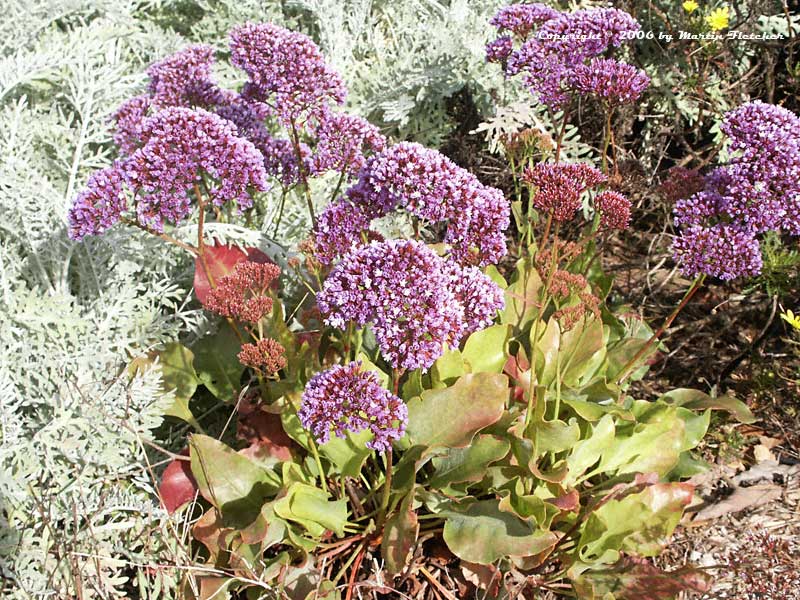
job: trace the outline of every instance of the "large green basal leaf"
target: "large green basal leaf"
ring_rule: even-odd
[[[658,418],[648,422],[626,427],[624,431],[620,429],[612,444],[604,450],[596,472],[605,473],[619,473],[655,472],[663,476],[677,464],[685,443],[686,423],[678,416],[675,408],[669,408],[661,413]]]
[[[709,409],[722,410],[732,414],[740,423],[752,423],[756,419],[745,403],[730,395],[725,395],[717,397],[713,397],[699,390],[679,388],[662,395],[658,400],[692,410],[704,410]]]
[[[499,420],[502,416],[509,393],[507,377],[501,374],[485,373],[463,375],[453,386],[444,389],[424,391],[420,397],[412,399],[408,404],[409,417],[406,432],[412,444],[427,447],[443,446],[448,447],[464,447],[470,443],[475,433]]]
[[[508,342],[511,331],[510,325],[495,325],[486,329],[471,334],[466,341],[462,355],[463,359],[467,362],[472,373],[478,373],[482,372],[501,373],[508,358]]]
[[[558,538],[554,533],[536,528],[528,521],[523,520],[511,513],[501,511],[496,500],[486,500],[471,504],[462,512],[448,512],[443,533],[444,540],[450,550],[462,560],[480,564],[489,564],[503,557],[523,557],[536,555],[553,546]]]
[[[343,438],[332,435],[330,440],[325,444],[318,447],[321,455],[331,462],[337,472],[345,476],[358,478],[362,466],[367,458],[373,451],[365,446],[372,439],[373,435],[369,430],[365,429],[357,433],[349,433]]]
[[[503,458],[508,452],[511,444],[506,440],[492,435],[477,435],[471,444],[464,448],[449,448],[446,455],[433,458],[434,474],[428,482],[428,487],[434,489],[440,489],[454,483],[481,481],[489,465]]]
[[[610,414],[606,414],[590,430],[588,437],[576,443],[567,459],[568,471],[567,477],[564,482],[565,487],[574,485],[579,477],[598,462],[603,452],[613,444],[615,433],[615,427],[613,418]]]
[[[196,434],[191,437],[189,442],[192,473],[196,480],[201,494],[222,513],[225,525],[240,529],[250,524],[256,519],[267,500],[275,495],[280,488],[280,480],[276,473],[265,470],[252,461],[216,439],[200,434]]]
[[[339,536],[344,536],[344,528],[347,522],[347,503],[345,499],[331,501],[327,492],[308,484],[296,482],[289,487],[287,494],[276,502],[274,508],[276,514],[286,520],[295,522],[303,526],[314,537],[322,536],[327,529],[334,532]]]
[[[236,399],[241,386],[240,381],[244,368],[238,360],[237,355],[241,348],[241,343],[229,325],[223,323],[216,334],[202,338],[193,347],[195,358],[194,365],[200,380],[215,397],[224,402],[231,402]]]
[[[690,483],[660,483],[647,487],[644,491],[607,502],[590,515],[582,532],[578,545],[578,555],[583,563],[613,563],[619,559],[620,551],[645,556],[655,556],[660,552],[680,520],[684,509],[692,500],[694,489]]]

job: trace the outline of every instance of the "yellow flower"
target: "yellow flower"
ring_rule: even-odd
[[[699,4],[694,0],[687,0],[683,2],[682,6],[685,11],[690,14],[699,8]]]
[[[799,331],[800,331],[800,315],[795,315],[791,310],[787,310],[781,314],[782,318],[793,327]]]
[[[729,25],[729,10],[727,6],[726,7],[715,9],[705,17],[705,21],[713,31],[719,31],[728,27]]]

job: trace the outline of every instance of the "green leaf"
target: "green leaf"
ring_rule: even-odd
[[[562,333],[559,346],[560,360],[560,368],[563,383],[569,386],[574,386],[592,376],[604,361],[606,353],[606,343],[602,321],[593,317],[583,319],[571,329]]]
[[[486,329],[472,333],[466,341],[462,355],[464,359],[468,364],[472,373],[486,372],[493,373],[501,373],[507,359],[508,342],[511,332],[511,325],[495,325]]]
[[[567,459],[568,473],[564,486],[574,485],[580,475],[599,461],[601,454],[614,442],[615,429],[613,417],[607,414],[592,428],[591,432],[587,438],[578,442]]]
[[[252,523],[258,516],[267,499],[274,496],[280,488],[280,481],[276,474],[263,469],[243,455],[239,454],[223,443],[213,438],[199,434],[194,434],[189,441],[190,450],[191,468],[202,496],[221,511],[226,526],[241,529]]]
[[[531,521],[540,528],[549,530],[552,520],[560,511],[554,504],[545,501],[534,494],[524,494],[524,487],[520,478],[515,478],[514,483],[508,487],[510,492],[500,501],[498,506],[501,511],[512,513],[525,520]]]
[[[430,370],[430,375],[432,383],[432,387],[439,389],[446,387],[465,373],[464,362],[461,353],[458,349],[446,349],[445,351],[432,366]]]
[[[237,355],[241,347],[239,340],[228,325],[224,324],[216,334],[202,338],[194,345],[195,360],[194,365],[200,380],[215,397],[224,402],[230,402],[235,400],[240,389],[240,381],[244,368],[238,360]]]
[[[535,268],[522,259],[517,264],[515,275],[517,279],[506,288],[505,301],[505,307],[501,314],[501,323],[510,324],[520,330],[525,328],[526,324],[531,321],[538,312],[539,293],[543,284]]]
[[[571,448],[580,438],[580,428],[576,419],[572,418],[569,424],[560,420],[532,422],[530,430],[531,432],[531,438],[536,444],[539,456],[549,452],[557,453]]]
[[[357,433],[348,433],[345,438],[340,438],[333,435],[326,444],[319,446],[319,451],[321,455],[328,459],[341,475],[358,478],[363,464],[373,451],[366,447],[366,443],[372,439],[373,435],[369,430],[365,429]]]
[[[747,405],[730,395],[724,395],[716,398],[698,390],[679,388],[662,395],[659,400],[692,410],[699,410],[714,409],[726,411],[732,415],[741,423],[754,423],[755,418]]]
[[[199,382],[193,363],[195,355],[187,348],[179,343],[170,343],[159,353],[163,384],[165,391],[174,390],[175,397],[188,401],[193,395]]]
[[[684,508],[691,502],[693,495],[693,486],[685,483],[662,483],[648,486],[644,491],[626,496],[620,500],[610,500],[592,513],[586,522],[578,546],[580,559],[587,563],[614,563],[620,558],[620,551],[646,556],[655,556],[660,552],[682,516]]]
[[[463,512],[449,512],[444,526],[443,537],[449,549],[462,560],[480,564],[489,564],[503,557],[524,557],[538,554],[554,546],[558,539],[554,533],[536,528],[530,523],[508,512],[500,511],[497,500],[486,500],[470,504]]]
[[[685,596],[685,592],[693,592],[692,596],[702,597],[712,588],[713,578],[711,573],[701,568],[689,566],[663,571],[656,566],[632,557],[625,557],[618,563],[605,569],[593,569],[582,573],[572,582],[579,598],[617,598],[621,600],[672,600]]]
[[[434,473],[427,486],[433,489],[440,489],[454,483],[481,481],[489,465],[503,458],[508,452],[511,444],[506,440],[492,435],[477,435],[471,444],[465,448],[450,448],[445,455],[433,459]]]
[[[313,486],[302,483],[293,483],[289,488],[286,495],[278,500],[275,504],[275,513],[288,521],[294,521],[304,526],[313,537],[320,537],[328,530],[332,531],[340,537],[344,535],[344,528],[347,522],[347,503],[345,499],[331,501],[327,492]]]
[[[660,475],[666,475],[678,462],[680,453],[684,445],[685,427],[684,421],[677,417],[676,409],[672,408],[662,412],[657,419],[646,423],[638,423],[633,426],[626,427],[624,431],[619,431],[616,439],[603,453],[597,472],[616,473],[656,472]]]
[[[545,324],[540,322],[538,327],[534,326],[531,330],[530,339],[534,361],[537,385],[548,387],[556,380],[557,358],[559,353],[561,333],[557,320],[552,318]],[[536,339],[533,338],[536,333]]]
[[[509,393],[507,377],[500,374],[481,373],[464,375],[450,388],[424,391],[421,396],[413,399],[408,403],[409,416],[406,432],[412,444],[427,447],[441,446],[450,447],[463,447],[469,444],[475,433],[499,420],[502,416]]]

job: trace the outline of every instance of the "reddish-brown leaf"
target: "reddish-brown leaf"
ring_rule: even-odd
[[[212,286],[209,280],[209,274],[215,283],[232,271],[236,264],[245,260],[258,263],[273,263],[267,255],[257,248],[248,248],[243,250],[235,246],[217,244],[206,246],[204,252],[205,266],[198,256],[195,260],[195,266],[194,285],[195,293],[200,302],[204,303]],[[277,279],[275,285],[277,286]]]
[[[292,450],[299,448],[283,429],[280,416],[270,412],[248,400],[243,400],[239,406],[239,417],[236,437],[250,444],[241,452],[250,458],[260,462],[270,459],[278,461],[292,461]]]
[[[619,563],[605,570],[588,571],[581,575],[574,584],[581,598],[603,598],[605,593],[613,592],[615,598],[622,600],[666,600],[674,598],[683,592],[705,593],[710,589],[711,575],[703,570],[687,566],[666,573],[644,559],[633,557],[625,557]]]
[[[170,514],[174,513],[180,507],[194,499],[198,489],[197,482],[192,474],[189,461],[174,459],[166,468],[162,476],[159,492],[162,502]],[[188,456],[188,447],[180,454]]]

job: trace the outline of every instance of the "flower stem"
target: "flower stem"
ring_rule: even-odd
[[[310,448],[319,472],[320,478],[322,482],[323,487],[326,492],[329,492],[329,490],[324,470],[323,469],[321,461],[316,442],[312,437],[310,440]]]
[[[306,201],[313,227],[316,228],[316,218],[313,206],[310,189],[308,182],[308,175],[304,166],[300,146],[299,135],[297,131],[295,120],[291,120],[292,143],[298,165],[298,170],[301,179]]]
[[[121,220],[125,224],[136,227],[167,242],[177,246],[187,251],[196,256],[198,255],[198,249],[193,246],[162,232],[156,231],[138,222],[137,220],[123,217]]]
[[[681,312],[704,282],[706,275],[701,273],[694,281],[683,297],[681,301],[660,327],[630,360],[623,367],[616,383],[620,384],[631,374],[636,364],[649,350],[659,339],[670,326],[679,313]]]

